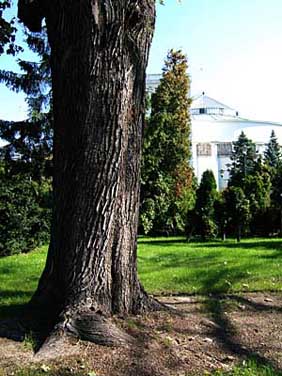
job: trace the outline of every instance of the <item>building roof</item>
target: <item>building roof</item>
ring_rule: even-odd
[[[204,108],[209,109],[214,108],[230,110],[235,110],[230,107],[208,96],[203,92],[200,96],[198,96],[193,99],[192,100],[191,109],[195,109]]]
[[[208,96],[203,92],[200,96],[195,97],[192,101],[191,108],[191,114],[194,115],[203,115],[205,114],[218,116],[216,115],[225,116],[238,116],[238,112],[236,111],[232,108]]]

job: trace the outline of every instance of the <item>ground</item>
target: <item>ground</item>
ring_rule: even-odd
[[[161,301],[169,305],[173,309],[169,311],[151,313],[144,316],[130,317],[116,317],[115,322],[133,336],[135,342],[123,348],[108,348],[72,339],[68,344],[62,344],[61,351],[62,355],[52,359],[41,359],[35,356],[32,349],[33,343],[32,338],[27,336],[23,342],[18,342],[5,338],[0,338],[0,375],[37,375],[41,374],[52,375],[131,376],[165,376],[204,375],[206,370],[210,372],[216,369],[229,370],[236,364],[255,358],[258,364],[268,365],[282,371],[282,296],[276,293],[244,293],[231,295],[187,296],[180,296],[158,297]],[[23,369],[30,370],[21,373]]]

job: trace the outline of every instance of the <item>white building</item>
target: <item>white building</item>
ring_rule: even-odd
[[[208,169],[213,171],[219,189],[223,189],[227,184],[229,176],[228,170],[231,165],[230,157],[232,149],[232,142],[237,140],[242,131],[256,144],[256,150],[261,155],[265,149],[266,145],[269,141],[272,129],[274,131],[280,145],[282,145],[282,124],[263,121],[254,121],[240,117],[237,111],[203,94],[195,98],[194,97],[191,107],[192,131],[191,129],[192,145],[192,165],[199,182],[204,171]],[[147,75],[147,91],[152,93],[158,85],[161,75]]]
[[[256,144],[256,149],[259,154],[262,154],[270,138],[271,132],[273,129],[281,146],[282,144],[282,124],[260,121],[254,121],[240,117],[237,111],[207,96],[204,94],[193,100],[191,108],[192,126],[192,162],[196,176],[200,180],[202,175],[205,170],[209,169],[213,171],[219,189],[226,187],[229,176],[228,170],[231,164],[230,156],[232,149],[232,142],[237,140],[242,131]]]

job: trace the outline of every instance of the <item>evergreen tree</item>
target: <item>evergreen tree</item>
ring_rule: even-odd
[[[187,74],[187,57],[180,51],[171,50],[166,59],[160,84],[151,98],[151,113],[145,128],[142,167],[141,208],[141,225],[145,233],[160,231],[176,232],[184,229],[187,212],[193,201],[192,185],[194,184],[192,170],[189,163],[191,156],[191,148],[190,133],[191,125],[189,111],[191,101],[189,98],[190,80]]]
[[[217,227],[215,219],[215,203],[218,196],[215,178],[211,170],[206,170],[203,174],[199,187],[196,193],[195,215],[196,233],[200,235],[203,240],[215,237],[217,233]]]
[[[230,173],[230,179],[228,183],[229,188],[233,187],[242,189],[243,194],[237,192],[232,195],[235,201],[241,197],[243,202],[247,196],[249,203],[250,217],[249,221],[251,225],[250,229],[254,235],[256,231],[257,218],[262,216],[262,213],[268,209],[270,205],[270,198],[271,186],[270,171],[268,166],[263,164],[261,157],[257,155],[255,145],[251,140],[247,138],[245,134],[242,132],[237,141],[233,143],[233,152],[231,158],[233,161]],[[246,205],[242,203],[243,207]]]
[[[250,203],[241,187],[232,186],[223,191],[223,196],[225,204],[225,212],[227,225],[232,228],[233,227],[236,235],[237,241],[240,242],[242,234],[247,230],[251,218]]]
[[[264,158],[265,166],[269,168],[271,179],[271,203],[270,207],[267,212],[264,219],[264,223],[267,223],[268,234],[270,233],[275,234],[279,233],[282,234],[282,173],[281,154],[281,150],[274,132],[272,130],[269,142],[264,153]]]
[[[16,33],[17,30],[15,26],[15,18],[7,19],[4,15],[5,10],[10,8],[12,3],[11,0],[1,0],[0,3],[0,56],[5,53],[15,55],[17,52],[22,51],[22,48],[15,43]]]
[[[256,159],[257,161],[256,147],[254,143],[249,139],[247,137],[242,131],[237,141],[233,142],[233,151],[231,156],[232,164],[230,174],[229,186],[240,186],[247,175],[252,174],[255,167]]]
[[[269,215],[268,222],[272,224],[272,231],[270,231],[274,234],[278,234],[282,237],[282,164],[279,164],[277,168],[275,170],[275,174],[272,175],[271,201],[271,208],[269,212]]]
[[[265,163],[275,170],[281,163],[281,150],[276,136],[274,130],[272,130],[269,142],[268,143],[266,149],[264,153],[264,159]]]
[[[0,120],[0,138],[7,142],[0,150],[0,156],[2,169],[0,190],[1,206],[0,215],[1,219],[0,236],[2,240],[0,246],[0,256],[20,252],[26,252],[42,242],[48,240],[50,227],[52,159],[51,155],[52,145],[52,125],[50,67],[49,59],[50,53],[45,32],[41,34],[26,34],[28,47],[39,56],[39,62],[31,62],[17,59],[23,73],[16,73],[9,71],[0,71],[0,80],[6,84],[9,88],[15,91],[23,91],[26,95],[26,100],[28,104],[29,116],[28,120],[17,122]]]

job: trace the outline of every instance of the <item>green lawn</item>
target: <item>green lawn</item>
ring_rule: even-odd
[[[244,240],[239,244],[234,241],[202,243],[186,243],[184,238],[140,238],[138,251],[139,257],[139,275],[147,291],[156,294],[183,293],[216,293],[251,291],[282,291],[282,239],[254,239]],[[6,312],[10,314],[13,309],[17,310],[19,306],[27,301],[36,287],[38,279],[44,265],[47,247],[43,247],[31,253],[8,257],[0,259],[0,316],[5,316]]]
[[[239,244],[234,240],[223,242],[217,241],[206,243],[187,243],[181,238],[145,238],[139,240],[139,269],[140,277],[147,290],[154,294],[165,293],[218,293],[252,291],[282,291],[282,239],[252,239],[244,240]]]

